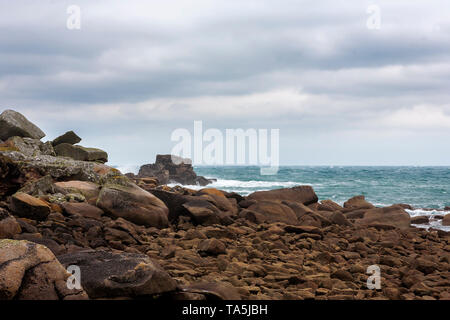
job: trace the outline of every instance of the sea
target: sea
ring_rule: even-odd
[[[400,167],[378,166],[281,166],[276,175],[261,175],[260,167],[241,166],[222,166],[218,167],[208,166],[199,166],[194,168],[197,174],[209,178],[218,179],[214,183],[207,186],[230,192],[236,192],[242,195],[247,195],[256,191],[293,187],[300,185],[311,185],[314,189],[320,200],[330,199],[342,205],[348,199],[356,195],[364,195],[367,200],[377,206],[387,206],[397,203],[404,203],[413,206],[415,210],[406,210],[412,216],[426,215],[431,217],[431,223],[427,225],[418,225],[418,227],[426,228],[433,227],[450,231],[450,227],[442,226],[441,221],[433,216],[450,213],[443,208],[450,207],[450,167],[439,167],[405,166]],[[190,188],[200,189],[200,186],[186,186]],[[138,171],[137,167],[131,171]]]

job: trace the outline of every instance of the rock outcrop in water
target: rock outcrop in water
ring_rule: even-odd
[[[185,185],[196,185],[205,186],[213,182],[213,181],[197,175],[193,169],[191,160],[172,155],[157,155],[155,164],[148,164],[141,166],[137,178],[156,178],[159,184],[178,183]]]
[[[189,299],[198,300],[237,299],[391,299],[450,300],[450,234],[441,230],[414,228],[403,204],[378,209],[362,196],[352,197],[342,206],[330,200],[319,200],[312,187],[305,186],[252,193],[248,197],[211,188],[197,190],[153,184],[153,178],[129,179],[117,170],[99,162],[60,157],[52,153],[53,146],[79,143],[73,134],[65,135],[56,143],[42,143],[38,137],[9,136],[5,134],[6,143],[0,149],[0,299]],[[381,289],[367,289],[368,268],[375,265],[381,269]],[[81,287],[77,289],[67,287],[68,274],[66,268],[71,265],[79,266],[81,273]],[[191,170],[192,166],[180,166],[164,156],[156,161],[176,176]],[[17,126],[34,128],[20,117]],[[3,132],[16,135],[20,131],[15,129]],[[443,217],[444,224],[449,222],[449,215]]]

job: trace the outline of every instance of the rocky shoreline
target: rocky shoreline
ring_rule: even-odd
[[[126,174],[106,165],[109,156],[103,150],[76,145],[82,140],[72,130],[52,141],[42,142],[43,132],[19,113],[7,109],[0,117],[0,299],[116,299],[225,300],[286,299],[293,300],[316,299],[341,300],[345,299],[450,300],[450,233],[440,230],[415,228],[412,224],[426,223],[427,217],[410,217],[406,211],[410,206],[401,203],[378,209],[362,196],[355,196],[341,206],[331,200],[319,199],[311,187],[304,186],[252,193],[246,197],[212,188],[194,190],[166,185],[169,181],[188,182],[205,185],[211,181],[197,176],[185,158],[177,163],[171,155],[158,156],[155,164],[143,166],[138,176]],[[378,265],[381,273],[381,288],[372,290],[367,287],[368,267]],[[81,287],[71,288],[68,284],[70,266],[78,266],[81,272]],[[443,225],[450,225],[450,214],[442,217]]]

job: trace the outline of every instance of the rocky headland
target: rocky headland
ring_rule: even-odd
[[[415,217],[413,222],[405,210],[409,205],[400,204],[379,208],[368,202],[361,196],[352,197],[342,206],[330,200],[319,199],[311,186],[256,192],[245,197],[212,188],[197,190],[181,187],[167,187],[168,182],[205,185],[211,181],[196,175],[189,161],[166,155],[158,156],[155,164],[143,166],[138,175],[125,175],[106,164],[109,155],[103,150],[80,146],[81,139],[72,130],[52,141],[43,142],[44,132],[12,109],[0,114],[0,299],[130,299],[143,298],[176,300],[299,299],[393,299],[450,300],[450,233],[440,230],[415,228],[412,223],[426,222],[427,217]],[[381,273],[381,288],[372,290],[367,287],[368,267],[378,265]],[[67,284],[69,266],[78,266],[81,271],[81,287],[70,288]],[[450,225],[450,215],[442,216],[444,225]]]

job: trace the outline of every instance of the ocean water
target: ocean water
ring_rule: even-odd
[[[268,176],[261,175],[259,167],[240,167],[236,166],[214,167],[201,166],[194,168],[197,174],[210,178],[214,178],[218,181],[208,186],[231,192],[235,192],[245,195],[256,191],[290,187],[298,185],[311,185],[317,193],[319,200],[330,199],[342,205],[348,199],[353,196],[363,194],[369,202],[377,206],[386,206],[397,203],[408,203],[416,209],[412,211],[408,211],[411,216],[426,215],[430,216],[447,214],[441,210],[450,205],[450,167],[375,167],[353,166],[282,166],[276,175]],[[430,224],[450,231],[450,227],[442,227],[439,220],[432,220]],[[188,186],[200,190],[201,186]],[[440,211],[427,209],[440,209]]]

